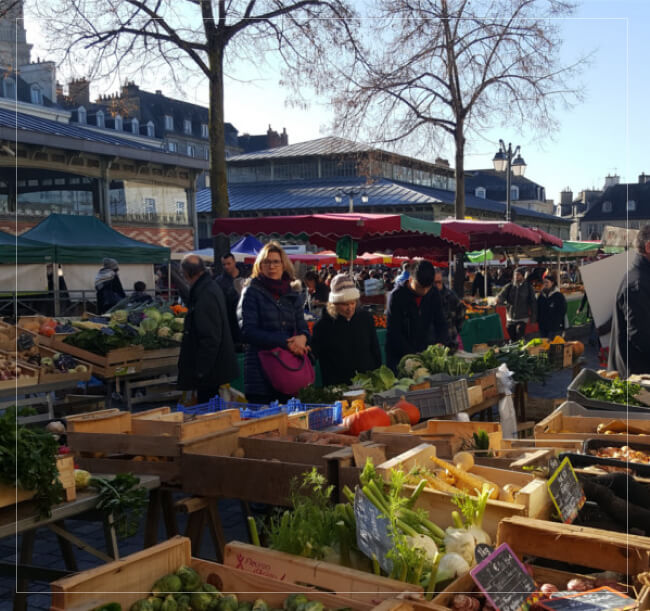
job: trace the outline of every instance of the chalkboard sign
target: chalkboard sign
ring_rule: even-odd
[[[624,594],[606,586],[596,589],[560,597],[554,597],[549,600],[540,601],[538,604],[550,611],[609,611],[630,609],[636,607],[636,601],[630,598]]]
[[[487,558],[490,554],[494,552],[494,547],[484,543],[480,543],[475,546],[474,556],[475,554],[475,559],[477,564],[481,562]]]
[[[392,560],[386,557],[388,551],[392,549],[393,545],[388,529],[389,524],[388,520],[380,516],[380,512],[357,487],[354,502],[354,509],[356,524],[357,545],[360,551],[370,558],[375,555],[381,568],[387,573],[391,573],[393,566]]]
[[[509,545],[504,543],[484,560],[470,571],[470,575],[479,588],[483,592],[490,603],[497,611],[517,611],[530,599],[536,590],[535,582],[524,566],[515,555]]]
[[[565,458],[549,479],[547,484],[550,496],[560,516],[561,520],[565,523],[572,523],[585,502],[585,496],[582,487],[579,482],[568,457]]]

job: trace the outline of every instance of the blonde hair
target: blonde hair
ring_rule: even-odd
[[[339,314],[336,308],[337,303],[328,302],[325,307],[327,312],[331,318],[336,319],[339,315]],[[360,309],[360,300],[356,300],[356,304],[355,313]]]
[[[280,244],[274,240],[266,244],[258,254],[254,264],[251,276],[253,279],[262,275],[262,264],[270,253],[275,253],[279,254],[282,261],[283,271],[288,274],[291,280],[295,280],[295,271],[292,263]]]

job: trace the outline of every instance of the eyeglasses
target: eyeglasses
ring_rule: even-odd
[[[265,265],[269,266],[269,267],[273,266],[277,266],[282,265],[282,260],[268,260],[268,259],[261,262]]]

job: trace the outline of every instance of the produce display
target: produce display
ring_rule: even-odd
[[[499,366],[495,351],[489,351],[480,357],[472,359],[465,359],[452,355],[449,348],[438,344],[430,346],[420,354],[409,354],[402,357],[398,366],[398,372],[403,376],[417,380],[432,374],[444,373],[453,377],[470,375],[483,372]]]
[[[585,384],[578,390],[584,395],[589,398],[610,402],[638,406],[643,405],[633,397],[641,392],[641,385],[634,384],[618,379],[611,380],[599,380]]]
[[[650,452],[647,451],[635,450],[627,446],[616,447],[608,446],[588,451],[590,455],[602,458],[611,458],[624,461],[643,464],[650,464]]]
[[[289,434],[285,435],[281,434],[279,430],[276,430],[252,436],[255,438],[282,440],[301,443],[307,443],[319,445],[351,445],[359,441],[349,436],[327,433],[322,433],[311,431],[306,431],[295,434]]]
[[[33,383],[37,383],[37,378],[34,374],[33,370],[20,365],[15,358],[7,354],[0,354],[0,381],[16,380],[20,378],[36,378]]]
[[[88,367],[69,355],[58,352],[53,353],[52,356],[47,356],[43,357],[38,346],[34,345],[27,350],[22,350],[17,353],[19,359],[41,368],[47,373],[84,373],[88,371]]]

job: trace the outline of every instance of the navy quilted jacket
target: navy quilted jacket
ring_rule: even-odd
[[[309,339],[309,331],[304,316],[304,303],[299,293],[291,291],[278,300],[255,278],[243,290],[238,306],[237,315],[242,334],[242,341],[247,344],[244,363],[245,381],[245,395],[271,395],[276,394],[263,373],[257,351],[279,347],[286,347],[286,341],[289,337],[299,334],[305,334]]]

